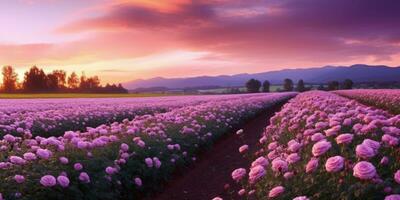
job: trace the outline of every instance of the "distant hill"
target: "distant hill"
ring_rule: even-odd
[[[282,83],[284,78],[289,78],[296,82],[301,79],[308,83],[324,83],[335,80],[342,81],[347,78],[351,79],[355,82],[377,82],[400,81],[400,67],[390,67],[382,65],[377,65],[375,66],[360,64],[349,66],[328,66],[316,68],[296,69],[289,69],[251,74],[222,75],[220,76],[203,76],[183,78],[166,78],[158,77],[144,80],[142,79],[134,80],[123,84],[124,87],[129,89],[153,87],[180,88],[196,87],[211,86],[209,85],[224,87],[243,86],[247,80],[254,78],[262,81],[264,80],[268,80],[273,84],[277,84]]]

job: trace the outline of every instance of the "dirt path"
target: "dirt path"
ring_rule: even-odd
[[[163,192],[155,197],[150,198],[157,200],[209,200],[217,196],[221,197],[225,200],[230,199],[240,199],[234,191],[238,191],[238,189],[233,182],[231,178],[231,172],[235,169],[241,167],[248,167],[250,163],[248,158],[244,158],[238,151],[239,147],[245,144],[249,145],[251,154],[255,151],[260,135],[269,122],[269,118],[276,112],[279,110],[284,103],[282,103],[261,114],[246,124],[243,128],[244,132],[242,138],[233,133],[217,142],[210,151],[206,152],[199,156],[198,161],[188,170],[178,176],[168,184]],[[231,186],[228,190],[224,189],[226,182]]]

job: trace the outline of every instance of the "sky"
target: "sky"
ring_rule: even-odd
[[[11,65],[21,74],[34,64],[49,72],[55,69],[63,69],[69,73],[85,71],[86,75],[99,75],[103,82],[117,83],[142,78],[195,76],[262,72],[290,68],[314,67],[328,65],[349,65],[357,63],[396,66],[400,66],[400,1],[395,0],[196,0],[35,0],[0,0],[0,66]]]

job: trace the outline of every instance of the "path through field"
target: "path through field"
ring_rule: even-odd
[[[281,103],[268,111],[261,114],[252,120],[243,127],[244,133],[242,138],[233,133],[216,143],[211,150],[199,156],[197,163],[190,169],[186,171],[181,175],[170,182],[162,193],[155,197],[151,197],[150,199],[161,200],[210,200],[214,197],[218,196],[224,199],[241,199],[236,193],[240,188],[235,187],[231,177],[231,172],[237,168],[250,165],[249,159],[244,157],[238,152],[238,148],[245,144],[249,145],[251,154],[256,150],[255,146],[258,145],[258,141],[271,116],[281,108],[284,103]],[[228,190],[224,189],[226,182],[231,186]]]

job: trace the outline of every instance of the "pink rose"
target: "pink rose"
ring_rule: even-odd
[[[16,175],[15,174],[14,179],[17,183],[23,183],[25,181],[25,177],[21,175]]]
[[[396,194],[392,194],[394,195],[390,195],[386,196],[384,200],[400,200],[400,195]]]
[[[394,175],[394,179],[396,183],[400,184],[400,170],[397,170]]]
[[[364,144],[359,144],[361,145],[357,145],[356,149],[356,153],[357,157],[367,159],[371,158],[375,156],[375,152],[371,147]]]
[[[244,145],[240,147],[239,150],[240,153],[243,153],[247,151],[249,147],[248,145]]]
[[[281,186],[277,186],[275,187],[269,191],[268,197],[270,198],[274,198],[282,194],[285,190],[285,188]]]
[[[306,173],[310,173],[315,171],[318,167],[319,163],[319,159],[315,158],[313,158],[307,163],[306,168]]]
[[[299,155],[297,153],[293,153],[289,155],[286,159],[286,160],[289,164],[293,164],[297,162],[301,159]]]
[[[266,167],[269,163],[267,159],[263,157],[260,157],[256,159],[256,160],[252,162],[251,167],[257,166],[258,165],[262,165],[260,166]]]
[[[70,180],[68,179],[69,178],[63,175],[61,175],[57,177],[57,181],[60,186],[64,188],[68,187],[70,182]]]
[[[374,166],[369,162],[363,161],[361,161],[356,164],[353,169],[353,176],[354,176],[360,179],[365,180],[372,179],[376,174],[376,170]]]
[[[137,178],[134,179],[135,184],[139,187],[143,186],[142,185],[142,180],[141,179],[137,177]]]
[[[40,183],[44,186],[47,187],[51,187],[56,185],[56,178],[54,176],[50,175],[46,175],[44,176],[40,179]]]
[[[236,169],[233,171],[231,175],[233,180],[236,180],[234,181],[238,182],[244,178],[246,174],[246,169],[242,168],[237,168],[239,169]]]
[[[314,144],[312,148],[312,154],[315,156],[319,156],[327,152],[331,147],[331,143],[327,141],[323,140],[321,141],[320,141]]]
[[[344,158],[340,156],[336,156],[328,158],[325,165],[326,171],[331,172],[337,172],[341,170],[344,166]]]
[[[90,182],[90,178],[88,174],[85,172],[81,172],[79,176],[79,180],[85,183],[89,183]]]
[[[281,159],[281,158],[277,158],[272,161],[272,165],[271,167],[274,172],[286,172],[288,170],[288,166],[287,162]]]
[[[336,140],[337,144],[350,144],[352,142],[353,138],[353,134],[345,133],[346,134],[341,134],[338,136],[337,136],[335,140]]]
[[[263,167],[259,165],[256,166],[251,168],[249,174],[249,181],[252,185],[254,183],[264,176],[266,172],[265,171],[264,167]]]

